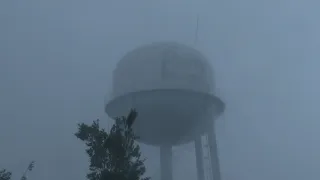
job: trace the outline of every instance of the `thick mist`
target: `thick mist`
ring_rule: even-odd
[[[13,171],[13,179],[19,178],[30,161],[36,160],[35,169],[29,174],[29,178],[35,180],[84,179],[88,168],[84,145],[73,135],[78,122],[90,123],[98,117],[107,128],[111,124],[104,112],[104,98],[110,91],[112,70],[119,59],[127,52],[141,45],[161,41],[174,41],[196,47],[211,61],[214,70],[217,93],[226,103],[226,110],[223,116],[217,120],[216,125],[222,175],[223,180],[280,180],[287,179],[294,180],[303,179],[316,180],[320,178],[318,168],[320,164],[320,146],[317,138],[320,134],[320,116],[317,112],[320,88],[317,82],[319,62],[320,29],[318,8],[320,3],[309,0],[305,1],[287,0],[256,1],[252,0],[198,1],[167,0],[157,1],[138,0],[132,1],[62,1],[28,0],[30,1],[2,0],[0,6],[0,167]],[[174,151],[174,179],[192,180],[196,179],[194,150],[190,144],[182,147],[176,147]],[[143,146],[143,153],[147,158],[148,174],[155,177],[159,175],[158,149]],[[200,19],[197,45],[193,44],[196,25],[197,13]]]

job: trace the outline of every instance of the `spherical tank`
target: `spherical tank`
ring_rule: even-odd
[[[138,117],[133,126],[135,132],[143,143],[154,145],[176,145],[192,141],[196,136],[204,133],[209,122],[213,120],[209,114],[217,116],[223,112],[224,108],[224,104],[219,98],[214,95],[214,88],[213,73],[209,62],[196,50],[187,46],[176,43],[155,43],[140,47],[126,54],[118,63],[113,73],[113,80],[112,95],[106,100],[105,111],[111,117],[117,117],[126,115],[132,107],[138,111]]]

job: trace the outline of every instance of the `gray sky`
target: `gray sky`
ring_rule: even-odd
[[[139,45],[159,41],[175,41],[189,45],[193,43],[196,20],[196,14],[200,13],[199,38],[197,48],[209,58],[215,71],[218,93],[227,104],[225,115],[216,123],[222,173],[224,180],[267,180],[300,179],[318,180],[320,176],[320,146],[317,140],[320,135],[320,116],[317,112],[320,88],[316,82],[319,66],[320,26],[317,22],[320,16],[317,11],[320,4],[314,0],[299,1],[295,0],[271,0],[267,1],[247,0],[224,0],[200,1],[182,0],[86,1],[82,0],[64,1],[31,0],[27,1],[1,0],[0,5],[0,143],[0,166],[13,171],[15,179],[19,177],[31,159],[36,161],[36,167],[30,175],[31,180],[83,179],[87,170],[87,158],[84,152],[84,145],[73,136],[78,122],[90,122],[98,118],[105,122],[107,118],[103,110],[103,100],[110,87],[111,74],[116,62],[128,51]],[[195,175],[193,155],[176,150],[176,178],[195,179]],[[151,156],[154,149],[144,147],[146,156]],[[156,173],[156,165],[149,170],[151,174]]]

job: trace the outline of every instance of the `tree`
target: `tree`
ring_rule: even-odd
[[[21,178],[19,179],[22,180],[27,180],[27,172],[31,172],[33,170],[35,161],[31,161],[26,169],[23,174]]]
[[[12,175],[13,174],[5,169],[1,169],[3,170],[0,170],[0,180],[10,180]]]
[[[6,170],[7,169],[3,169],[1,170],[0,171],[0,180],[11,180],[12,173]],[[27,180],[27,176],[26,176],[28,171],[33,171],[31,170],[35,167],[34,166],[35,161],[31,161],[26,169],[23,174],[21,178],[19,179],[22,180]]]
[[[86,152],[90,159],[89,172],[86,177],[90,180],[149,180],[149,177],[143,177],[146,170],[144,163],[145,159],[142,159],[139,145],[135,141],[139,138],[133,133],[132,126],[137,116],[137,112],[135,110],[131,110],[128,116],[115,118],[115,123],[108,134],[104,128],[100,128],[99,119],[95,121],[90,125],[86,125],[85,123],[78,124],[78,131],[74,134],[77,138],[85,142],[87,147]]]

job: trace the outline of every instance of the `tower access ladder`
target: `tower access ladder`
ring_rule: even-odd
[[[210,147],[208,137],[208,135],[206,135],[201,138],[202,140],[203,159],[204,167],[204,176],[205,180],[213,180],[212,173],[212,168],[210,152]]]

